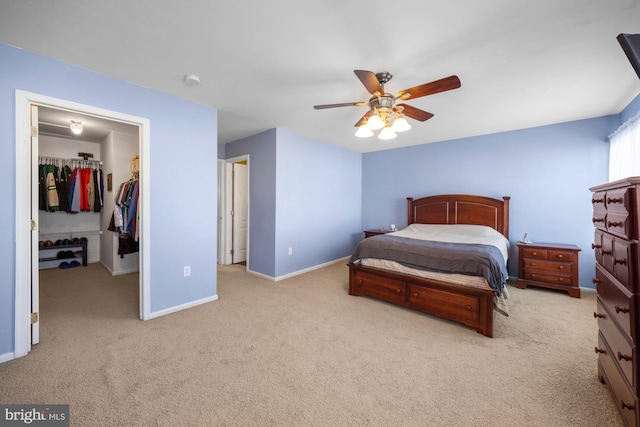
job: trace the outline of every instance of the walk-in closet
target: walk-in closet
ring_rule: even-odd
[[[38,131],[37,162],[39,182],[38,189],[38,229],[40,292],[47,293],[47,280],[81,280],[87,283],[87,274],[72,273],[79,269],[93,269],[88,277],[96,277],[95,273],[115,277],[139,273],[140,266],[139,247],[139,173],[140,169],[139,144],[139,126],[64,110],[39,106],[38,111]],[[83,291],[82,283],[70,288],[74,293]],[[139,303],[137,294],[132,295],[134,307]]]

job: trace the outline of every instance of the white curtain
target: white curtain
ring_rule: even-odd
[[[610,145],[609,168],[609,182],[614,181],[632,176],[640,176],[640,112],[633,117],[625,122],[622,126],[609,136]]]

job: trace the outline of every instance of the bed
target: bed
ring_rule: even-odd
[[[419,199],[407,198],[407,228],[398,231],[369,237],[360,242],[349,261],[349,294],[355,296],[367,296],[463,324],[488,337],[493,337],[493,321],[496,310],[508,316],[504,299],[506,295],[506,262],[509,255],[509,197],[505,195],[501,200],[478,195],[450,194],[424,197]],[[476,234],[487,235],[490,241],[506,240],[506,251],[485,242],[484,237],[478,238]],[[429,237],[432,232],[454,236],[439,241],[439,236]],[[463,235],[469,230],[473,233],[468,243]]]

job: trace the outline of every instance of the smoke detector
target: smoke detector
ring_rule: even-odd
[[[200,83],[200,79],[197,75],[193,74],[189,74],[184,77],[184,82],[185,80],[186,85],[191,86],[195,86],[199,84]]]

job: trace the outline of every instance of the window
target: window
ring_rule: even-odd
[[[632,118],[628,120],[609,137],[610,145],[609,168],[609,182],[632,176],[640,176],[640,112]]]

